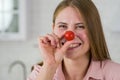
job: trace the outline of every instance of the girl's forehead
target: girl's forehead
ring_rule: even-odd
[[[82,16],[80,12],[76,9],[72,7],[67,7],[65,8],[59,12],[59,13],[56,17],[56,22],[61,21],[72,21],[83,22],[84,21]]]

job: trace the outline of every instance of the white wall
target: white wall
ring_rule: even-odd
[[[30,72],[30,69],[32,65],[40,61],[41,61],[40,52],[38,48],[37,41],[37,39],[39,35],[43,35],[47,33],[51,32],[52,19],[52,15],[56,5],[58,4],[60,0],[27,0],[27,5],[26,3],[27,9],[27,39],[26,41],[4,42],[0,41],[0,80],[23,80],[22,72],[22,68],[18,65],[13,67],[11,74],[8,73],[9,66],[10,66],[14,61],[19,60],[26,64],[27,70],[27,76]],[[120,5],[120,0],[93,0],[99,9],[103,24],[104,28],[105,35],[110,52],[110,54],[113,60],[119,63],[120,63],[120,26],[119,20],[120,18],[120,14],[119,7],[120,9],[119,3]]]
[[[98,9],[99,10],[103,25],[104,31],[108,46],[110,53],[111,56],[113,60],[119,63],[120,63],[120,41],[119,43],[120,39],[120,28],[119,24],[120,26],[120,20],[119,22],[120,16],[120,9],[119,11],[120,7],[120,0],[93,0],[96,5]]]

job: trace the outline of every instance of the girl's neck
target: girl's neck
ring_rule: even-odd
[[[65,58],[63,64],[63,70],[66,80],[83,80],[84,77],[87,72],[89,65],[90,61],[88,57],[87,58],[83,58],[82,60],[82,58],[77,60],[73,60]]]

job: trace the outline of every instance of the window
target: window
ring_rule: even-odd
[[[25,23],[26,25],[25,10],[26,12],[25,7],[25,0],[0,0],[0,40],[5,40],[3,41],[8,40],[6,41],[11,40],[24,40],[26,36],[25,37],[26,33],[25,28],[26,27]]]

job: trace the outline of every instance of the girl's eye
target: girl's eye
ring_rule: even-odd
[[[85,28],[84,25],[79,25],[75,27],[78,29],[84,29]]]
[[[66,29],[68,27],[65,25],[59,25],[58,27],[61,29]]]

